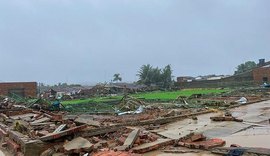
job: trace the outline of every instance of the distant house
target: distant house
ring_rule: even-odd
[[[68,86],[64,87],[54,86],[49,89],[42,92],[41,95],[42,98],[49,98],[66,97],[76,97],[80,91],[82,94],[82,90],[86,90],[90,87],[86,86]]]
[[[49,91],[44,91],[41,95],[42,98],[47,98],[45,99],[49,98],[53,98],[56,97],[56,93],[58,92],[52,89],[47,90]]]
[[[242,86],[256,86],[260,85],[264,83],[269,83],[270,81],[270,61],[266,63],[264,59],[260,59],[259,62],[256,67],[246,72],[235,75],[230,76],[224,75],[213,75],[201,76],[194,78],[195,79],[191,81],[187,81],[182,77],[178,77],[177,80],[178,84],[180,88],[201,88],[222,87],[226,87],[233,86],[231,87]]]
[[[197,81],[204,80],[204,78],[200,76],[199,76],[194,79]]]
[[[218,75],[216,76],[217,75],[209,77],[205,80],[219,80],[223,78],[227,77],[229,76],[222,75]]]
[[[190,82],[194,80],[195,80],[195,78],[190,76],[180,76],[182,77],[177,77],[177,82]]]
[[[94,89],[93,88],[95,87],[90,87],[92,88],[86,88],[80,89],[77,93],[77,95],[81,96],[85,96],[89,97],[94,95],[95,93]]]
[[[205,80],[218,80],[224,78],[220,76],[215,76],[217,77],[210,77]]]

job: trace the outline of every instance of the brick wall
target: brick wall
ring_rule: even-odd
[[[8,96],[10,90],[15,89],[20,89],[24,90],[24,96],[27,97],[36,97],[37,95],[37,83],[35,82],[11,82],[9,83],[0,83],[0,95],[3,95]]]
[[[217,80],[209,80],[195,81],[195,80],[191,82],[178,82],[179,87],[182,88],[209,88],[226,87],[237,87],[250,86],[254,86],[253,75],[252,71],[250,71],[245,73],[244,73]]]
[[[263,82],[263,78],[267,78],[269,83],[270,81],[270,67],[262,67],[260,68],[254,69],[253,72],[254,82],[257,84],[262,84]]]
[[[225,87],[234,87],[253,86],[257,86],[262,84],[263,83],[263,79],[266,78],[268,79],[268,84],[270,81],[270,61],[263,64],[266,66],[262,67],[258,67],[254,69],[238,75],[234,75],[229,77],[218,80],[205,80],[201,81],[183,82],[178,82],[179,87],[184,88],[206,88]]]

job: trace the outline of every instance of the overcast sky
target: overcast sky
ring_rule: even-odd
[[[211,74],[232,74],[238,64],[250,60],[258,61],[261,57],[270,60],[270,0],[264,0],[0,0],[0,82],[9,81],[35,81],[50,84],[59,82],[78,83],[90,83],[110,81],[115,73],[120,73],[124,81],[133,81],[137,80],[136,74],[142,64],[147,64],[162,67],[168,64],[172,65],[174,77],[188,75],[193,76]]]

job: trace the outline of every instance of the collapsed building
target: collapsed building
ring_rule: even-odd
[[[167,153],[184,153],[201,152],[197,150],[204,150],[208,151],[214,148],[216,153],[220,153],[224,150],[230,151],[232,148],[215,148],[225,146],[225,141],[219,138],[213,138],[208,132],[215,134],[220,131],[215,127],[220,125],[220,128],[229,130],[233,133],[251,126],[241,122],[250,120],[250,116],[243,118],[227,112],[230,109],[251,104],[257,102],[264,101],[267,97],[269,100],[269,94],[262,96],[261,92],[247,96],[248,101],[244,103],[236,103],[237,98],[235,92],[231,95],[216,97],[193,96],[193,100],[200,101],[208,101],[203,104],[196,103],[196,108],[189,102],[183,104],[180,100],[170,104],[152,103],[146,103],[128,96],[125,96],[118,105],[126,112],[115,114],[106,114],[101,115],[97,114],[70,114],[64,111],[57,111],[53,112],[40,109],[35,109],[27,108],[24,103],[16,104],[9,102],[11,107],[3,107],[0,111],[0,137],[2,148],[6,149],[15,156],[50,156],[54,154],[59,156],[70,155],[83,155],[87,156],[92,155],[96,156],[109,155],[116,156],[121,155],[132,156],[139,156],[142,154],[157,150]],[[268,114],[266,111],[264,115],[260,115],[259,121],[263,121],[269,118]],[[138,106],[143,106],[144,109],[140,111],[131,111]],[[263,153],[257,149],[247,149],[248,152]],[[268,126],[260,122],[255,124],[255,126]],[[268,103],[262,105],[259,109],[265,109]],[[270,154],[269,149],[265,149],[264,152]],[[206,134],[201,134],[201,130],[205,130]],[[220,112],[212,108],[219,108]],[[254,111],[250,109],[243,109],[244,111],[249,110]],[[237,114],[243,114],[236,110]],[[208,103],[213,100],[215,103]],[[226,113],[223,112],[225,106]],[[236,126],[226,126],[232,124]],[[259,116],[255,113],[254,116]],[[190,150],[185,148],[191,148]]]

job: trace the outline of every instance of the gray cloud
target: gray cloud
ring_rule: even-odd
[[[0,65],[1,76],[0,81],[29,81],[33,80],[48,83],[54,83],[67,81],[71,83],[90,82],[100,82],[109,81],[114,73],[121,73],[124,81],[136,81],[136,73],[140,66],[147,63],[161,67],[171,63],[175,76],[182,75],[227,74],[233,73],[235,66],[247,60],[256,60],[262,58],[270,59],[269,55],[270,25],[270,12],[268,7],[270,4],[269,0],[218,0],[168,0],[164,1],[148,0],[139,0],[135,1],[129,0],[115,0],[111,1],[99,0],[81,0],[77,1],[71,0],[26,0],[22,1],[18,0],[8,1],[0,0],[0,54],[1,58]]]

